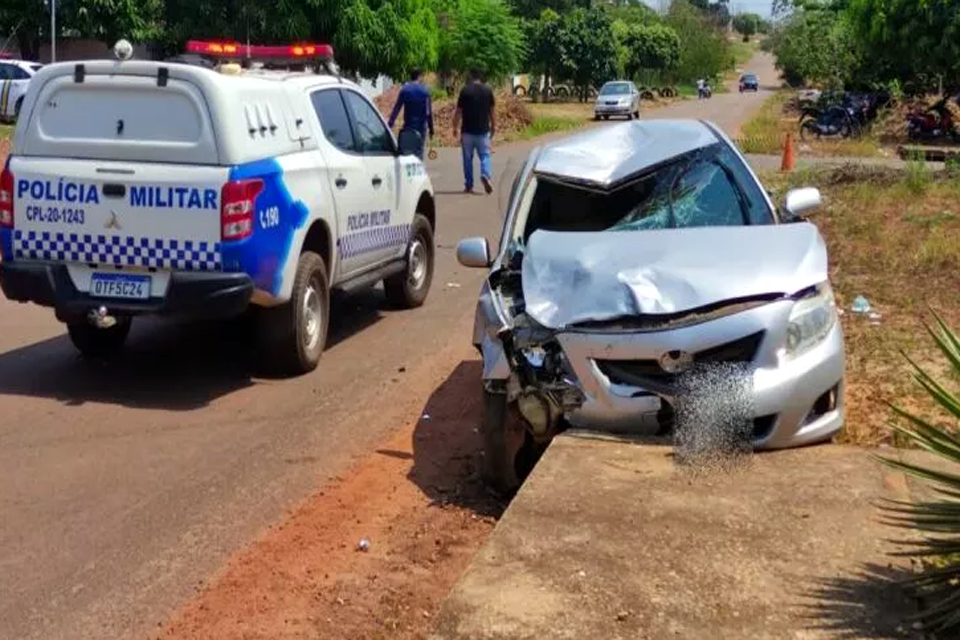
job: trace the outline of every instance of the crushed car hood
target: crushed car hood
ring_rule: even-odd
[[[813,223],[743,227],[718,227],[635,231],[571,232],[536,231],[530,236],[522,265],[522,286],[526,313],[546,328],[561,329],[574,324],[634,316],[683,313],[725,301],[776,294],[791,295],[828,279],[827,251],[823,240]]]

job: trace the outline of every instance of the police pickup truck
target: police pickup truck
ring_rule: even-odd
[[[188,53],[217,61],[214,69],[195,64],[131,60],[129,43],[122,41],[114,48],[118,59],[54,64],[44,67],[31,82],[0,182],[0,287],[9,299],[52,307],[81,353],[101,357],[122,349],[134,316],[148,314],[228,318],[250,312],[260,353],[272,364],[295,374],[316,368],[326,339],[331,291],[353,291],[382,282],[389,302],[407,309],[424,304],[434,270],[436,215],[432,185],[419,159],[401,150],[377,109],[356,85],[339,77],[328,45],[262,47],[220,42],[188,42]],[[289,72],[292,66],[314,72]],[[283,65],[288,71],[265,70]]]

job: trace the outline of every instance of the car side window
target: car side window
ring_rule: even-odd
[[[373,155],[394,154],[394,144],[391,136],[378,113],[365,98],[353,91],[344,91],[344,96],[355,127],[358,149],[361,153]]]
[[[326,138],[338,148],[346,152],[354,152],[358,150],[344,102],[340,91],[335,89],[315,91],[311,96],[312,103],[320,122],[321,128]]]
[[[31,76],[23,69],[19,67],[15,66],[10,66],[10,79],[15,80],[28,80]]]
[[[4,80],[13,79],[10,71],[12,65],[4,64],[0,64],[0,81]]]

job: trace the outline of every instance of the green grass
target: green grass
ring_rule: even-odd
[[[930,407],[923,390],[911,382],[909,366],[900,353],[903,350],[935,375],[947,375],[942,362],[934,358],[922,322],[932,307],[954,326],[960,325],[960,308],[955,301],[960,282],[960,179],[916,163],[903,170],[849,166],[831,169],[817,168],[787,174],[771,173],[764,180],[776,202],[780,202],[788,189],[800,186],[820,187],[826,206],[811,216],[827,242],[830,257],[831,277],[840,308],[846,310],[841,318],[846,338],[847,368],[847,419],[843,441],[868,446],[894,441],[889,426],[889,413],[883,409],[884,403],[896,400],[901,407],[921,414]],[[878,325],[849,311],[857,295],[864,295],[881,316]]]
[[[531,124],[517,134],[515,139],[529,139],[553,133],[575,129],[581,127],[586,123],[583,119],[558,116],[537,116]]]
[[[0,124],[0,140],[3,140],[12,137],[13,132],[14,128],[12,125]]]
[[[785,114],[785,107],[794,94],[790,91],[784,90],[776,93],[766,100],[758,112],[746,123],[742,126],[738,142],[742,151],[746,153],[767,154],[782,154],[784,140],[787,133],[793,133],[795,145],[801,145],[798,129],[799,120],[796,113]],[[806,156],[826,157],[876,157],[882,155],[879,141],[870,131],[866,131],[860,138],[810,140],[803,142],[803,148],[794,147]]]

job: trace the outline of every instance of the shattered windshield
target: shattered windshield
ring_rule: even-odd
[[[628,83],[614,83],[605,85],[601,88],[600,95],[606,96],[613,95],[626,95],[630,93],[630,88]]]
[[[741,161],[726,145],[716,144],[670,160],[610,192],[601,192],[570,183],[541,180],[537,186],[524,230],[524,240],[537,229],[572,232],[646,230],[717,226],[742,226],[774,223],[774,217],[760,189]]]

